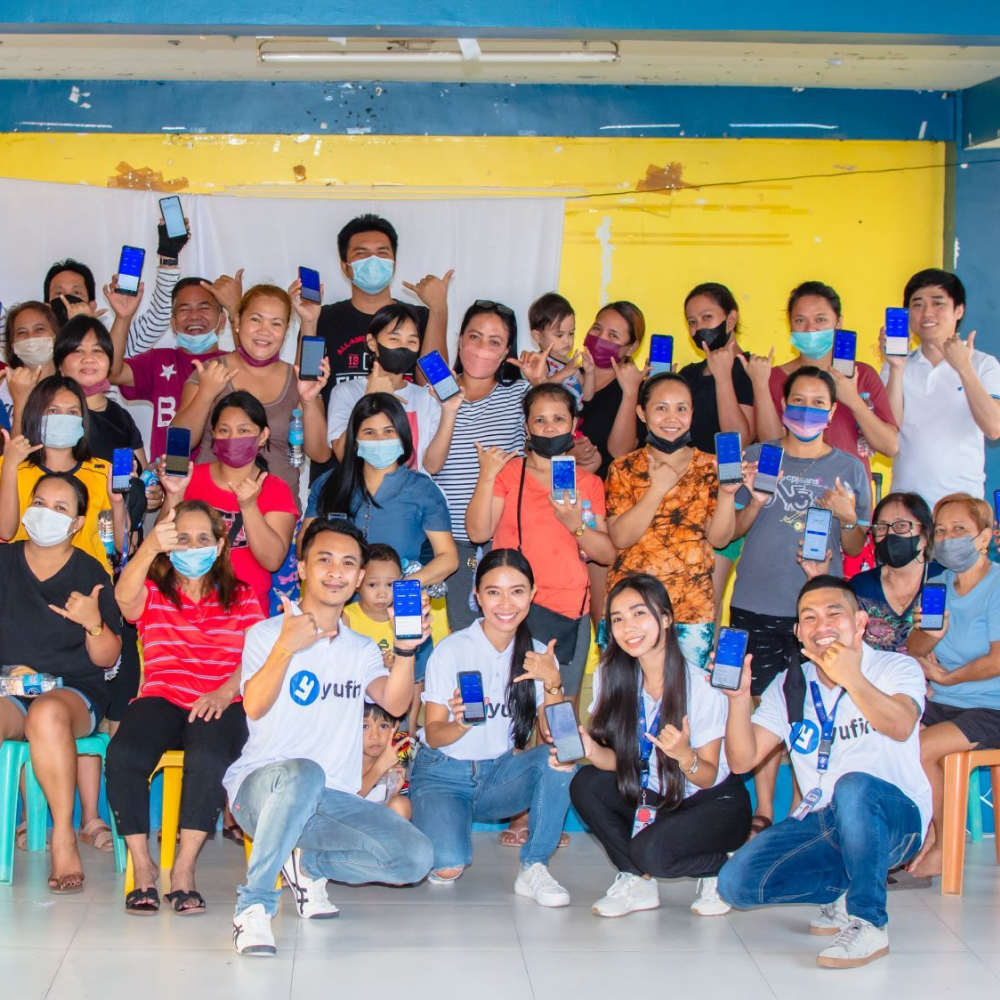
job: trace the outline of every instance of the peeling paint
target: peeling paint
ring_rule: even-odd
[[[687,183],[682,179],[683,165],[677,161],[666,164],[663,168],[653,164],[648,166],[645,177],[636,182],[636,191],[650,191],[669,192],[698,186]]]
[[[293,166],[292,170],[296,183],[303,183],[307,178],[307,174],[305,166],[301,164],[298,164]]]
[[[956,237],[954,241],[953,258],[953,270],[956,270],[958,265],[961,249],[959,239]]]
[[[174,192],[182,190],[188,187],[189,182],[186,177],[181,177],[170,180],[164,178],[162,171],[154,171],[147,167],[135,168],[123,160],[116,166],[116,174],[108,178],[106,187],[130,190],[144,190],[166,192]]]
[[[601,250],[601,284],[599,298],[601,306],[605,305],[610,300],[609,291],[613,271],[612,262],[615,247],[611,240],[611,233],[612,221],[611,217],[606,215],[596,230],[595,235],[598,240]]]

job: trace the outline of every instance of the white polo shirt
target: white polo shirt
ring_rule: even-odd
[[[933,365],[919,348],[909,353],[903,373],[903,421],[899,429],[899,449],[892,466],[892,490],[917,492],[932,506],[944,496],[954,492],[966,492],[980,498],[984,496],[985,474],[985,437],[972,416],[959,375],[946,360]],[[971,364],[987,392],[995,398],[1000,398],[1000,363],[992,356],[974,349]],[[883,368],[883,379],[888,382],[888,369]]]
[[[389,676],[379,649],[374,641],[353,631],[341,620],[338,633],[333,639],[321,639],[308,648],[294,654],[287,667],[284,681],[273,707],[259,720],[248,719],[249,737],[240,757],[229,767],[222,781],[232,803],[245,776],[272,763],[293,759],[309,759],[319,764],[326,773],[326,787],[356,795],[361,787],[365,692],[377,677]],[[250,678],[260,670],[279,637],[284,616],[278,615],[255,625],[247,631],[242,660],[241,694]],[[300,614],[296,604],[292,613]]]
[[[438,748],[440,752],[458,760],[494,760],[512,748],[511,718],[506,706],[513,642],[504,650],[498,651],[484,634],[481,618],[467,628],[450,634],[435,647],[429,659],[422,702],[447,706],[458,686],[457,674],[461,671],[479,670],[482,675],[484,692],[488,702],[486,706],[486,723],[473,727],[454,743]],[[545,695],[543,682],[535,681],[535,702],[538,709],[543,708]],[[544,653],[547,647],[533,640],[535,652]]]

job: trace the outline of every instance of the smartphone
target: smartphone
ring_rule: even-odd
[[[887,356],[906,356],[909,352],[909,316],[908,309],[900,307],[888,307],[885,311],[885,352]]]
[[[848,377],[853,377],[855,369],[855,363],[857,343],[857,335],[854,331],[844,330],[836,330],[834,336],[832,367],[836,370]]]
[[[462,701],[465,707],[464,722],[469,725],[480,725],[486,722],[485,699],[481,671],[476,670],[458,672],[458,685]]]
[[[811,561],[822,562],[826,559],[830,529],[832,525],[832,511],[821,508],[811,507],[807,510],[802,549],[802,559]]]
[[[672,370],[673,354],[673,337],[669,335],[653,334],[651,337],[649,357],[650,375],[654,375]]]
[[[326,351],[325,339],[320,337],[303,336],[301,345],[299,365],[299,380],[314,381],[319,379],[321,374],[320,366]]]
[[[443,357],[436,349],[418,359],[417,365],[433,389],[440,402],[450,399],[460,391],[458,384]]]
[[[301,266],[299,266],[298,272],[301,283],[301,296],[304,301],[316,303],[321,303],[320,280],[319,272],[315,270]]]
[[[134,458],[132,450],[128,448],[115,448],[113,452],[112,471],[112,492],[119,494],[129,493]]]
[[[575,503],[577,498],[576,481],[576,464],[574,456],[555,456],[551,460],[551,472],[552,478],[551,497],[558,503],[563,503],[563,494],[568,492],[570,501]]]
[[[160,209],[168,238],[179,238],[187,235],[187,226],[178,196],[170,196],[159,200]]]
[[[734,691],[739,689],[749,636],[746,630],[727,627],[722,627],[719,632],[718,642],[710,682],[713,687]]]
[[[883,495],[883,474],[879,472],[872,472],[872,479],[874,490],[874,504],[873,509],[881,502]]]
[[[581,759],[586,756],[573,705],[570,700],[545,706],[545,714],[556,751],[556,758],[559,763],[570,763]]]
[[[423,633],[422,625],[421,584],[419,580],[410,579],[394,580],[393,587],[394,634],[396,639],[419,639]]]
[[[994,509],[998,524],[1000,524],[1000,489],[994,491],[993,497],[994,499]]]
[[[772,494],[775,492],[780,473],[783,456],[783,449],[779,446],[768,444],[763,444],[758,455],[757,470],[753,489],[757,492]]]
[[[715,440],[718,476],[719,483],[723,485],[742,483],[742,451],[740,434],[736,432],[720,432],[715,435]]]
[[[127,295],[137,295],[145,256],[145,249],[124,245],[122,249],[118,269],[118,276],[116,291]]]
[[[920,601],[921,613],[921,629],[935,631],[942,629],[944,625],[944,616],[946,600],[946,584],[926,583],[923,588]]]
[[[191,433],[189,429],[177,427],[169,427],[167,431],[165,465],[165,470],[168,475],[183,476],[188,474],[191,446]]]

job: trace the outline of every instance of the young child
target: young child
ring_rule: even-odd
[[[372,801],[383,802],[406,820],[411,819],[411,804],[407,794],[401,794],[407,784],[406,763],[412,758],[411,741],[408,735],[399,731],[400,719],[390,715],[377,704],[366,704],[363,728],[363,768],[361,788],[359,794]]]
[[[551,347],[548,361],[549,381],[563,384],[573,395],[579,411],[582,402],[590,400],[595,392],[595,366],[588,353],[582,352],[579,363],[583,370],[583,378],[579,375],[574,348],[575,326],[575,313],[567,299],[556,293],[547,293],[535,301],[529,308],[529,323],[533,339],[541,352]]]

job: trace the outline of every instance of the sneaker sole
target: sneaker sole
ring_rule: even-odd
[[[701,917],[715,917],[727,915],[731,910],[731,906],[724,909],[708,911],[703,911],[692,906],[690,909],[692,913]]]
[[[537,899],[529,888],[521,888],[515,885],[514,890],[515,894],[521,897],[531,899],[539,905],[549,908],[558,908],[570,905],[570,898],[567,896],[564,900],[560,900],[556,902],[547,902]]]
[[[809,931],[810,934],[816,936],[834,936],[840,933],[843,928],[841,927],[818,927],[810,924]]]
[[[595,907],[591,907],[592,914],[607,919],[616,919],[624,917],[636,912],[647,911],[657,909],[660,905],[660,901],[658,900],[635,906],[621,913],[609,914],[603,913]]]
[[[822,956],[817,956],[817,965],[826,968],[854,968],[863,966],[889,954],[889,945],[863,958],[851,959],[825,958]]]
[[[242,950],[236,951],[240,955],[250,957],[276,957],[276,946],[258,945],[256,946],[249,946]]]

